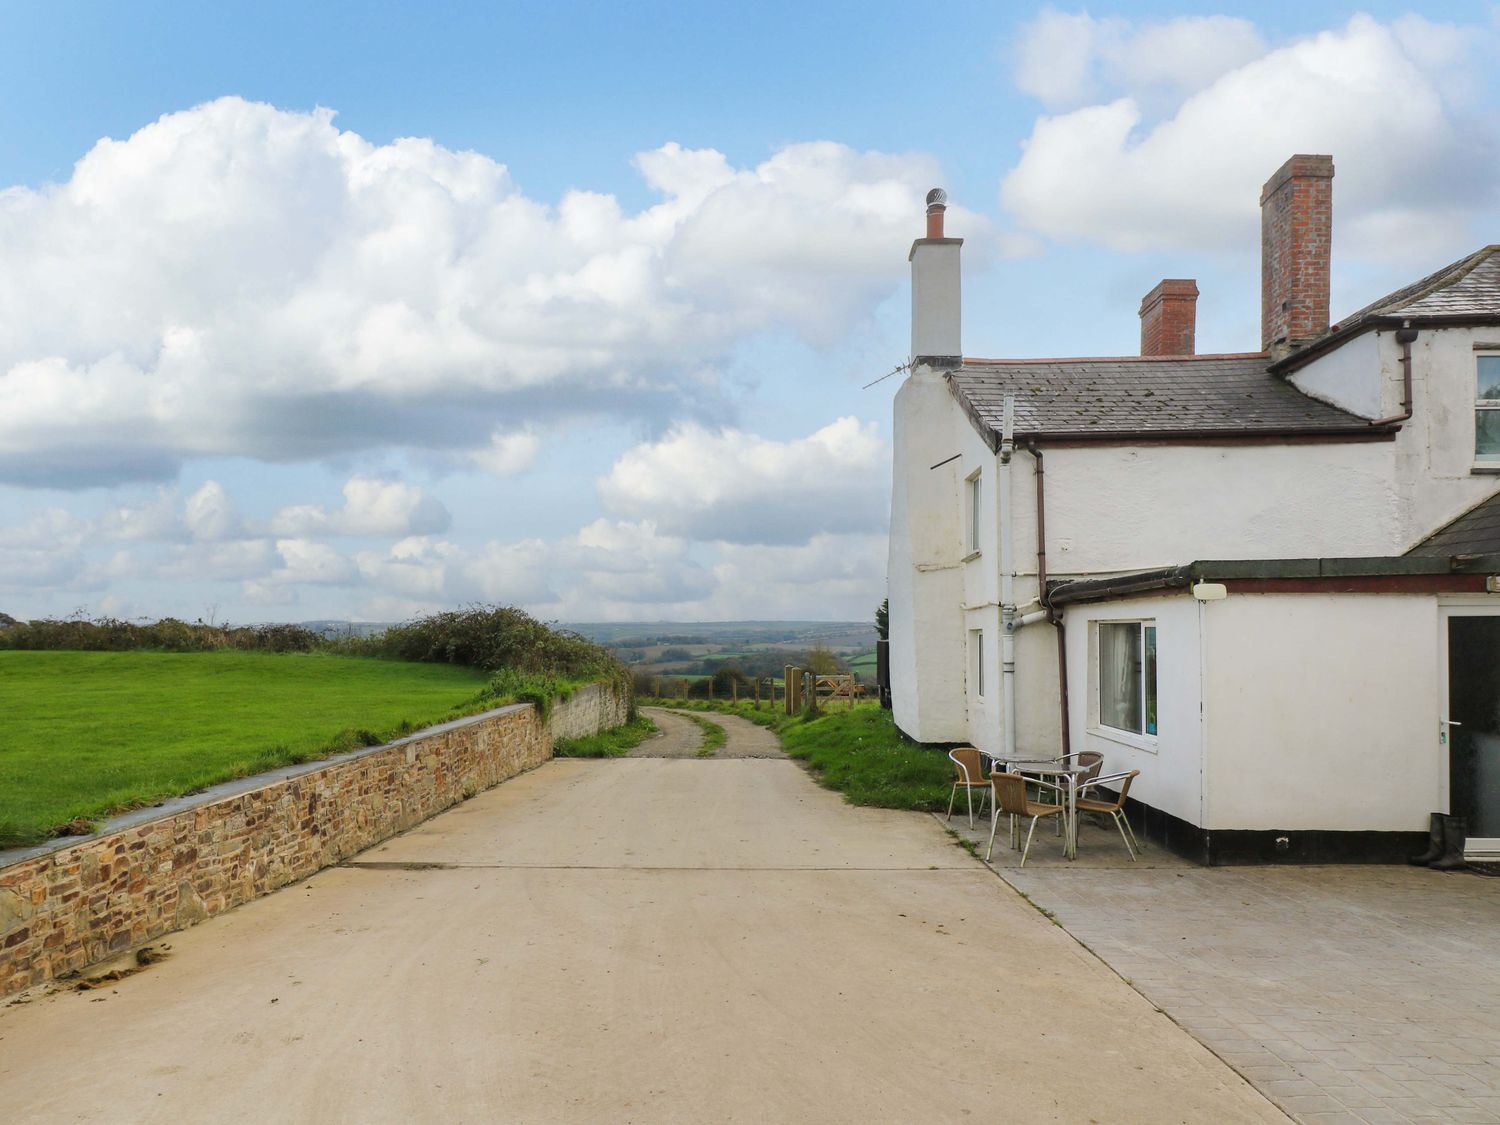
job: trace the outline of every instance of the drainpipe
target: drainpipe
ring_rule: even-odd
[[[1015,682],[1015,632],[1017,625],[1013,575],[1012,506],[1010,485],[1012,456],[1014,451],[1014,396],[1007,396],[1004,401],[1002,439],[999,451],[997,494],[1000,519],[999,524],[1002,702],[1003,708],[1003,750],[1007,758],[1014,758],[1016,750]]]
[[[1034,459],[1037,521],[1037,558],[1038,596],[1046,612],[1044,616],[1054,625],[1057,637],[1061,743],[1064,756],[1071,752],[1066,639],[1063,609],[1051,605],[1047,590],[1045,476],[1044,451],[1034,442],[1028,442],[1025,447]]]
[[[1402,348],[1401,361],[1403,372],[1403,389],[1402,412],[1388,417],[1371,421],[1370,426],[1385,426],[1409,420],[1413,414],[1413,382],[1411,345],[1418,337],[1418,330],[1410,326],[1410,321],[1406,320],[1396,332],[1395,338]]]

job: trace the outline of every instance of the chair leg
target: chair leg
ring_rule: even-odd
[[[990,835],[989,842],[984,861],[989,862],[992,854],[995,837],[999,821],[997,815],[992,818],[992,827]]]
[[[950,822],[955,801],[958,786],[956,781],[950,794],[950,802],[945,820]]]
[[[1113,818],[1125,844],[1128,853],[1133,862],[1136,861],[1136,853],[1132,846],[1130,838],[1127,834],[1122,815],[1119,810],[1115,810],[1112,814]]]
[[[971,829],[974,827],[974,815],[972,797],[972,786],[966,785],[965,788],[968,813],[968,822]]]
[[[1038,818],[1032,817],[1030,826],[1026,836],[1025,846],[1022,851],[1022,857],[1020,867],[1023,868],[1028,855]]]
[[[1137,853],[1143,852],[1144,849],[1136,835],[1127,817],[1122,810],[1120,814],[1121,819],[1129,835]]]

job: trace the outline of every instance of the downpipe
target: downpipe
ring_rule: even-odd
[[[1014,580],[1011,481],[1011,465],[1015,447],[1014,432],[1015,396],[1007,396],[1004,401],[1002,436],[999,454],[997,493],[1000,514],[999,543],[1000,558],[1001,666],[1003,718],[1003,749],[1008,760],[1016,757],[1017,731],[1015,708],[1015,630],[1019,627],[1014,591]]]
[[[1418,330],[1411,327],[1409,321],[1404,321],[1402,327],[1395,332],[1395,339],[1401,346],[1401,362],[1403,373],[1403,392],[1402,409],[1400,413],[1372,421],[1368,424],[1372,426],[1386,426],[1404,422],[1410,419],[1413,414],[1414,397],[1413,393],[1412,344],[1418,337]]]

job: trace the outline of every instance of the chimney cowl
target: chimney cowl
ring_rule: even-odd
[[[927,238],[944,238],[944,214],[946,209],[947,195],[946,191],[939,186],[930,190],[926,196]]]

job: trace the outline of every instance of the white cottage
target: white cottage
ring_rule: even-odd
[[[1465,816],[1470,855],[1500,853],[1500,594],[1500,344],[1500,246],[1490,246],[1329,326],[1332,159],[1293,156],[1263,188],[1263,340],[1257,353],[1194,355],[1194,282],[1166,279],[1143,300],[1141,356],[1034,360],[964,358],[960,337],[960,240],[944,237],[942,193],[930,195],[927,234],[912,245],[912,371],[895,399],[895,458],[889,566],[891,698],[896,722],[914,739],[1037,756],[1100,749],[1109,770],[1139,768],[1136,816],[1159,841],[1202,862],[1394,860],[1417,848],[1433,811]]]

